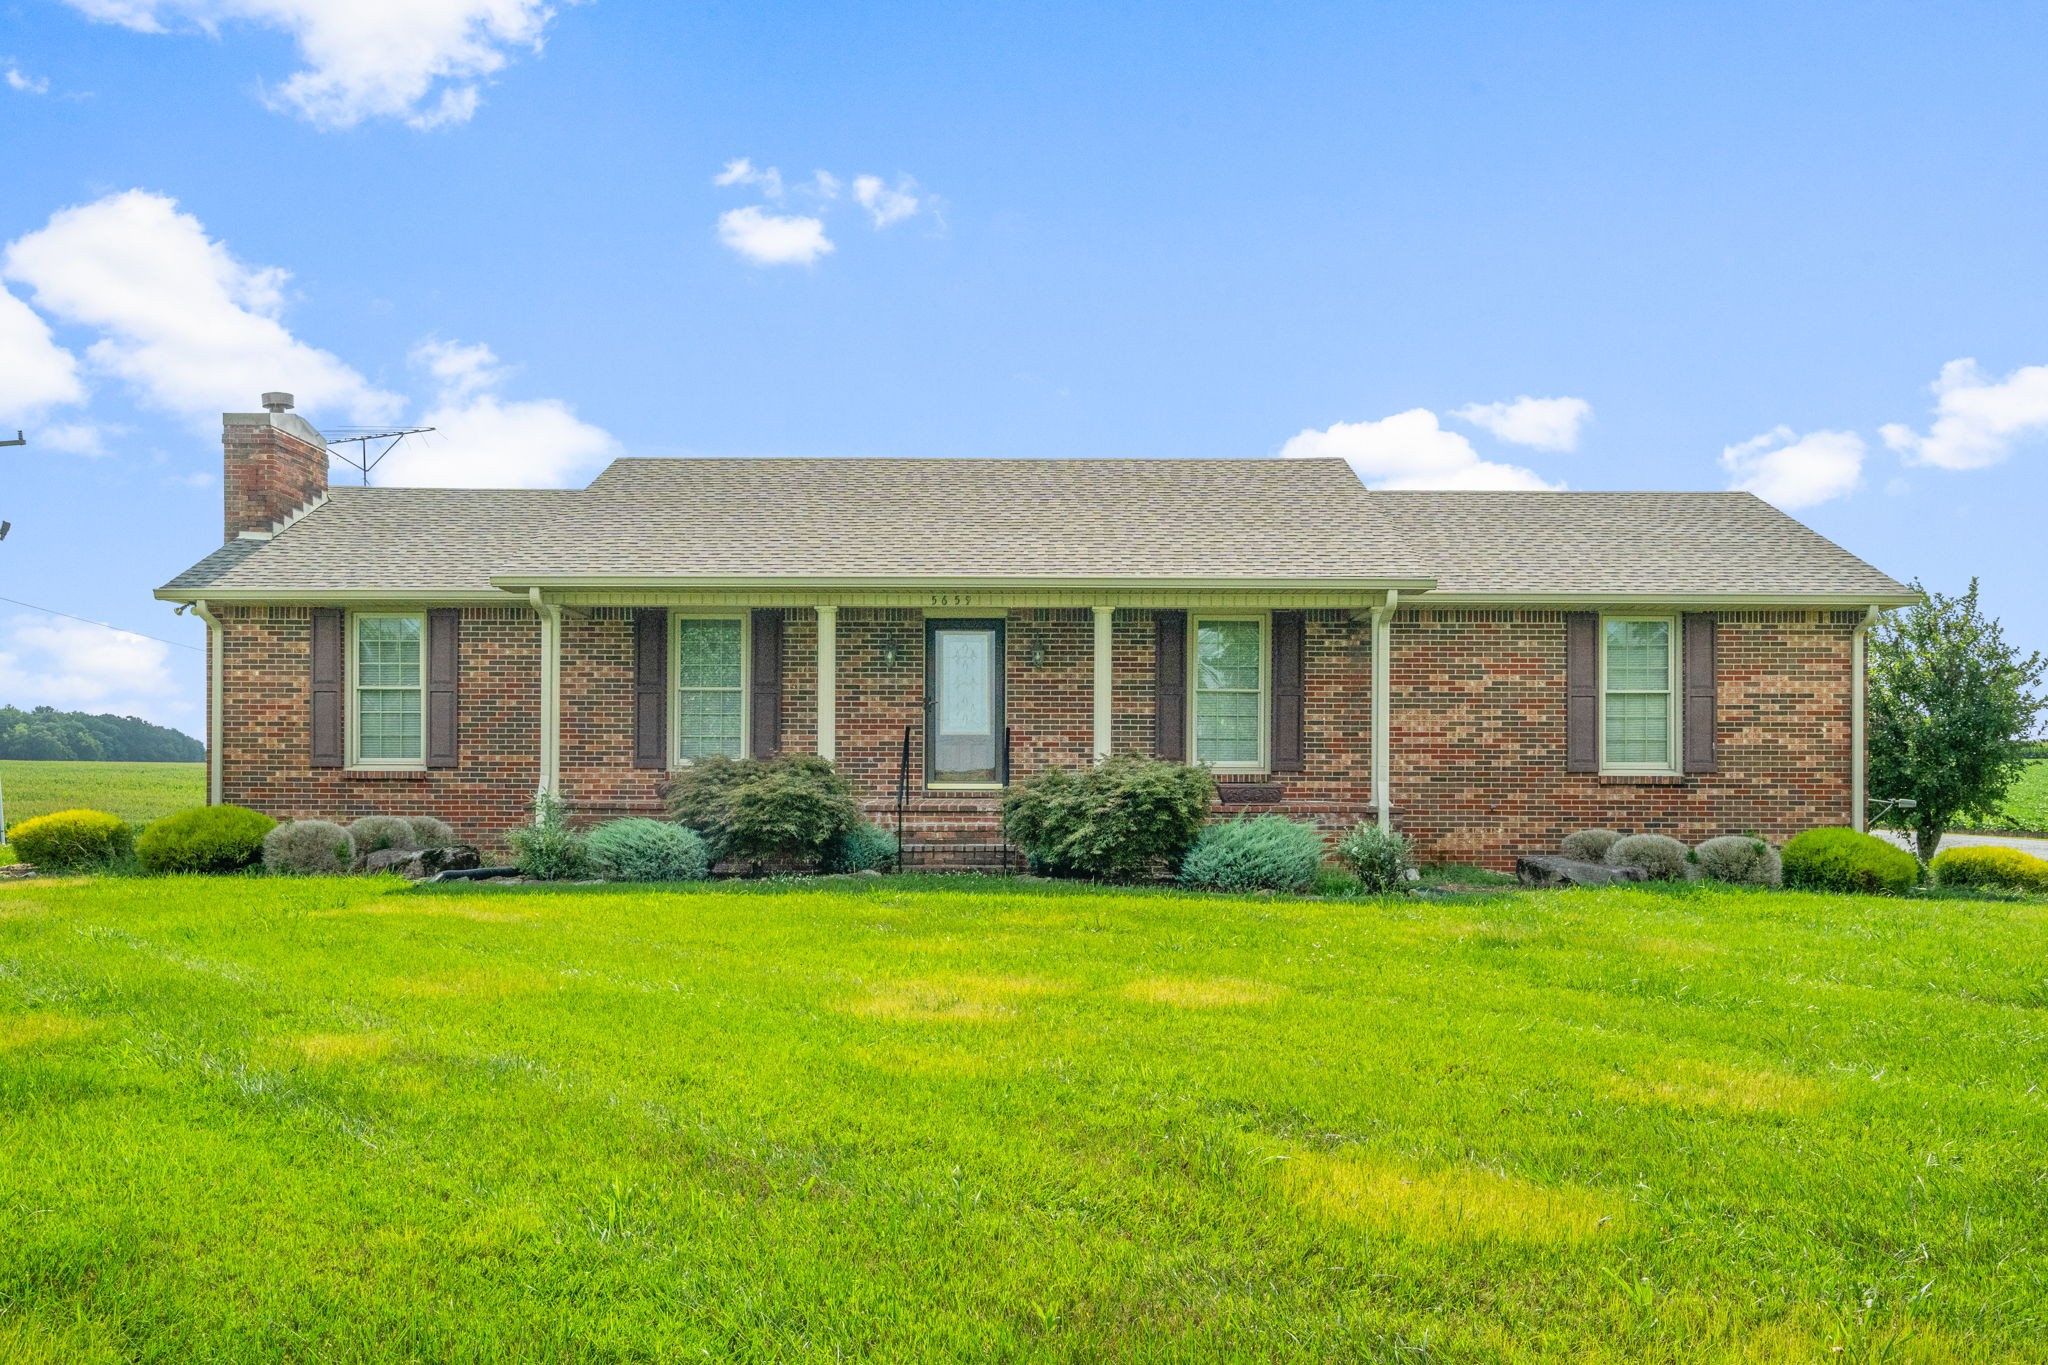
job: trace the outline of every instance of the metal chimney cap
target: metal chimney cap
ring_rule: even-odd
[[[261,405],[265,410],[275,413],[287,411],[294,407],[294,396],[288,392],[273,391],[264,393],[261,398]]]

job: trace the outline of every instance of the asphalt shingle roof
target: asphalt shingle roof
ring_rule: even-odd
[[[584,490],[450,490],[335,487],[327,501],[268,541],[232,541],[166,585],[166,594],[390,591],[394,595],[483,592],[530,581],[572,579],[1137,579],[1221,583],[1436,580],[1441,594],[1633,594],[1904,598],[1903,586],[1752,495],[1734,493],[1367,492],[1342,460],[1132,460],[620,459]]]

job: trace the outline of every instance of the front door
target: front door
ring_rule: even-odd
[[[1004,724],[1004,634],[1002,621],[933,620],[927,623],[927,779],[933,785],[1001,785]]]

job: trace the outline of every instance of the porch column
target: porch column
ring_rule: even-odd
[[[1093,745],[1095,762],[1100,763],[1111,757],[1113,728],[1113,684],[1112,661],[1113,639],[1112,629],[1114,608],[1110,606],[1096,606],[1092,608],[1094,620],[1093,699]]]
[[[818,755],[828,761],[836,759],[836,637],[837,605],[822,605],[817,607],[817,692],[816,699]]]
[[[1390,734],[1391,730],[1391,623],[1399,596],[1398,590],[1388,590],[1381,605],[1371,612],[1371,732],[1370,755],[1373,799],[1379,827],[1391,830]]]
[[[559,795],[560,685],[561,607],[543,601],[540,589],[534,587],[530,592],[530,600],[540,618],[540,767],[539,790]]]

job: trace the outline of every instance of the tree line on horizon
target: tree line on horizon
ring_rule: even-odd
[[[133,717],[57,710],[44,705],[28,711],[0,704],[0,760],[35,761],[92,761],[199,762],[205,759],[205,744],[183,732]]]

